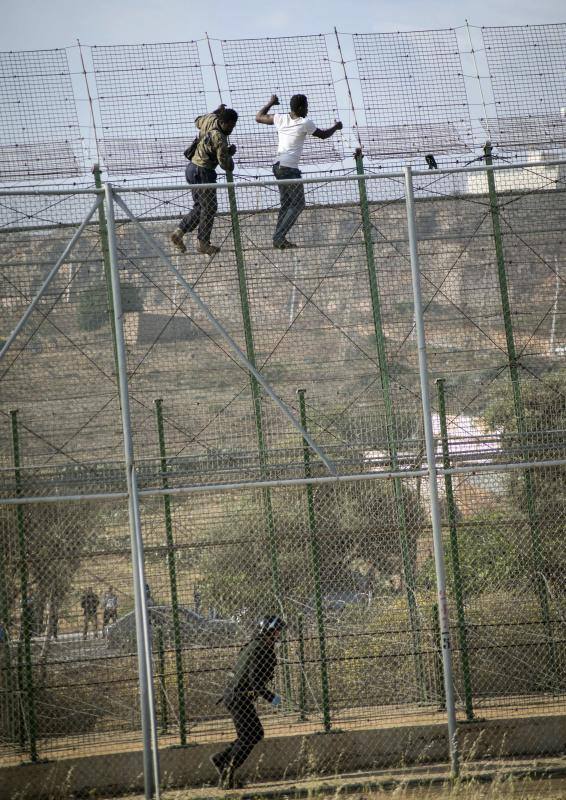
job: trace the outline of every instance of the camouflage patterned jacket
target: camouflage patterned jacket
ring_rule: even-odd
[[[218,125],[217,114],[211,113],[198,117],[195,121],[195,125],[199,130],[200,136],[195,153],[190,161],[197,166],[215,170],[218,164],[226,171],[234,171],[234,162],[228,150],[229,146],[227,138]]]

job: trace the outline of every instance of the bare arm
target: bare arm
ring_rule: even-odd
[[[324,140],[329,138],[337,131],[343,129],[343,125],[339,120],[330,128],[322,130],[317,128],[312,135],[320,139]]]
[[[257,122],[262,124],[273,125],[273,115],[268,114],[269,110],[275,105],[279,105],[279,100],[277,95],[273,94],[270,99],[257,113],[255,118]]]

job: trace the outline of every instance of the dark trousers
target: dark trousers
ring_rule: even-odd
[[[254,703],[250,697],[235,697],[225,702],[235,725],[237,738],[224,750],[219,753],[217,757],[222,766],[232,766],[235,770],[244,763],[257,743],[264,737],[263,727],[256,711]]]
[[[192,231],[198,227],[197,235],[199,240],[209,243],[217,208],[216,189],[192,189],[193,207],[188,215],[184,216],[178,226],[184,233]],[[190,162],[186,168],[186,179],[188,184],[200,184],[215,183],[217,179],[215,170],[200,167]]]
[[[305,200],[304,189],[302,183],[297,185],[278,185],[280,197],[280,209],[273,239],[274,243],[280,243],[285,239],[287,234],[294,224],[305,207]],[[277,180],[288,179],[294,179],[301,178],[301,171],[298,169],[281,166],[278,161],[272,168],[273,173]]]

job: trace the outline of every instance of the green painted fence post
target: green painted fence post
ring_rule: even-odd
[[[304,633],[304,628],[303,615],[299,613],[297,620],[298,639],[299,651],[300,680],[299,685],[299,720],[304,722],[307,718],[306,711],[306,687],[305,664]]]
[[[441,634],[439,620],[439,613],[438,604],[434,603],[431,608],[431,621],[434,656],[433,654],[434,666],[435,683],[438,688],[439,698],[439,706],[440,710],[446,709],[446,696],[443,676],[442,649]]]
[[[464,589],[460,563],[458,539],[456,505],[451,474],[444,473],[444,477],[450,536],[450,558],[458,624],[458,635],[462,673],[464,685],[464,692],[466,715],[468,720],[474,719],[471,675],[464,602]],[[437,384],[438,403],[444,470],[450,469],[451,464],[448,439],[444,385],[444,379],[438,379]]]
[[[311,557],[311,566],[314,583],[320,659],[323,719],[324,728],[327,733],[331,728],[329,684],[323,602],[320,569],[320,551],[312,483],[307,483],[306,488]],[[303,429],[307,431],[307,419],[304,389],[297,389],[299,399],[300,419]],[[311,478],[310,451],[308,443],[303,439],[304,474],[306,478]]]
[[[5,692],[5,699],[4,703],[6,716],[8,723],[8,739],[14,738],[17,730],[16,711],[16,692],[12,659],[12,646],[10,633],[12,625],[10,609],[8,604],[6,574],[7,576],[7,565],[6,560],[7,544],[0,544],[0,623],[4,625],[5,641],[0,647],[0,656],[4,655],[0,660],[0,673],[4,678],[1,682],[1,687]]]
[[[169,580],[173,622],[177,691],[179,712],[179,737],[181,745],[186,745],[187,741],[186,706],[180,620],[176,568],[176,555],[174,542],[170,495],[164,493],[163,500]],[[162,399],[155,399],[155,406],[160,454],[161,485],[163,489],[168,489],[168,480],[167,476],[168,468],[164,430],[162,404]]]
[[[17,505],[16,510],[19,556],[19,571],[20,583],[23,649],[23,672],[25,701],[24,706],[24,714],[31,761],[38,761],[37,740],[37,730],[35,700],[35,691],[32,662],[31,644],[32,622],[30,615],[29,581],[27,559],[27,541],[23,506]],[[17,409],[10,411],[16,496],[20,496],[22,492],[21,460]]]
[[[492,226],[496,255],[498,280],[506,340],[510,376],[513,394],[514,413],[521,446],[525,444],[526,426],[519,373],[519,362],[515,345],[502,234],[499,207],[493,170],[488,169],[487,178]],[[540,522],[536,510],[532,471],[527,468],[524,473],[525,496],[531,539],[531,560],[533,580],[541,611],[541,615],[547,637],[548,655],[554,686],[557,687],[558,677],[557,659],[554,642],[547,587],[544,579],[541,560],[541,541]],[[488,141],[484,148],[486,166],[492,166],[492,146]]]
[[[165,735],[168,731],[168,719],[167,698],[165,682],[165,654],[163,636],[163,629],[161,624],[157,624],[157,645],[159,669],[159,673],[157,676],[159,687],[161,726],[161,733]]]

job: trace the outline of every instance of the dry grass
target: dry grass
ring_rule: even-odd
[[[236,800],[265,800],[273,798],[280,800],[298,800],[302,798],[321,800],[377,800],[381,798],[389,800],[545,800],[566,800],[566,778],[550,776],[533,778],[527,777],[512,777],[496,774],[492,780],[473,780],[441,784],[436,777],[433,784],[427,785],[426,778],[422,778],[418,786],[415,781],[399,781],[396,786],[390,783],[380,787],[370,786],[354,790],[347,784],[333,783],[332,788],[315,781],[301,786],[300,790],[296,786],[289,786],[287,790],[280,784],[254,790],[240,790],[225,794],[211,788],[203,789],[171,790],[161,793],[161,800],[210,800],[224,798]],[[130,795],[124,800],[144,800],[142,795]]]

